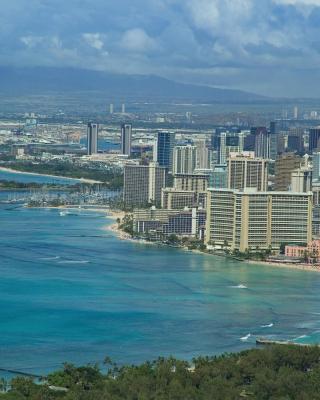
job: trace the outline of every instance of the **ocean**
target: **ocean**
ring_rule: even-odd
[[[248,264],[217,257],[203,255],[175,249],[120,240],[104,227],[112,222],[104,214],[81,209],[72,214],[62,215],[55,209],[31,209],[1,203],[0,208],[0,368],[12,369],[39,374],[45,374],[60,367],[66,361],[78,364],[99,363],[108,355],[118,364],[137,363],[163,356],[173,356],[189,360],[200,355],[213,355],[255,347],[256,337],[265,337],[281,340],[297,339],[304,342],[320,342],[320,273],[315,273]]]

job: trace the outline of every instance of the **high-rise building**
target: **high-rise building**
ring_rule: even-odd
[[[302,167],[293,171],[291,175],[291,181],[290,190],[293,192],[303,193],[312,191],[312,169],[308,167]]]
[[[114,112],[114,106],[112,102],[109,107],[109,112],[111,116]]]
[[[313,162],[313,182],[320,182],[320,152],[316,152],[314,153],[313,154],[312,160]]]
[[[154,161],[158,162],[159,166],[166,167],[172,172],[173,154],[173,150],[175,143],[175,136],[174,132],[164,131],[159,131],[156,138],[154,149]]]
[[[228,174],[227,165],[220,165],[216,164],[214,167],[213,171],[211,174],[210,181],[210,185],[208,185],[212,188],[220,188],[220,189],[229,187],[228,186]]]
[[[244,191],[225,189],[208,189],[207,212],[206,243],[211,245],[223,247],[244,252],[248,250],[255,251],[269,248],[278,250],[283,243],[301,244],[309,242],[312,238],[312,193],[276,192],[258,192],[251,189]]]
[[[132,125],[130,124],[122,124],[121,127],[121,153],[129,156],[130,158],[131,152],[132,130]]]
[[[230,153],[228,161],[228,189],[234,189],[243,190],[247,188],[255,188],[259,191],[267,191],[268,187],[268,160],[261,158],[256,158],[253,152],[244,152],[242,153]]]
[[[318,128],[311,128],[309,131],[309,153],[311,154],[316,150],[319,148],[320,131],[320,127],[316,127]]]
[[[126,113],[126,107],[124,103],[123,103],[121,107],[121,113],[124,114]]]
[[[208,174],[205,175],[201,174],[179,174],[174,176],[173,187],[178,190],[187,191],[194,191],[197,193],[206,191],[209,185],[209,181],[210,175]]]
[[[172,170],[173,174],[192,174],[197,166],[197,146],[186,145],[188,146],[175,146],[173,150],[173,168]]]
[[[244,138],[245,136],[243,132],[221,132],[216,142],[217,150],[218,154],[218,164],[226,164],[228,157],[231,152],[242,152],[244,148]]]
[[[96,154],[98,151],[98,135],[99,125],[95,123],[91,123],[90,121],[87,126],[87,154],[89,155]]]
[[[178,190],[174,188],[162,188],[162,194],[161,207],[165,209],[171,210],[175,209],[179,210],[186,208],[191,208],[197,206],[197,195],[195,191]]]
[[[275,164],[275,185],[274,189],[277,191],[286,191],[290,189],[291,181],[291,175],[293,171],[300,167],[302,159],[294,153],[284,153],[277,157]]]
[[[295,106],[293,110],[293,117],[294,119],[298,119],[298,117],[299,111],[297,106]]]
[[[124,187],[123,198],[125,206],[130,207],[143,207],[151,203],[159,206],[161,202],[161,191],[167,184],[167,169],[163,167],[159,167],[157,163],[150,163],[150,166],[138,165],[126,165],[124,169]]]
[[[206,145],[206,140],[198,140],[194,141],[194,147],[195,145],[197,149],[196,152],[196,169],[210,169],[211,159],[211,153],[207,146]]]
[[[244,151],[254,151],[257,157],[269,158],[270,154],[270,143],[269,134],[266,127],[252,127],[249,132],[244,138]]]
[[[256,129],[255,136],[255,146],[254,150],[255,154],[256,157],[260,157],[265,159],[269,159],[270,155],[270,141],[268,132],[266,128],[265,127],[262,127],[258,128],[254,128]]]

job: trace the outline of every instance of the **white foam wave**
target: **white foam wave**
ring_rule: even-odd
[[[247,286],[243,285],[244,284],[240,284],[235,286],[230,286],[231,288],[242,289],[247,289]]]
[[[306,335],[302,335],[294,339],[295,340],[303,339],[309,337]]]
[[[261,325],[261,328],[270,328],[274,326],[274,325],[275,324],[271,323],[266,325]]]
[[[57,263],[59,264],[87,264],[90,262],[87,260],[62,260]]]
[[[39,258],[39,260],[47,261],[60,259],[60,256],[54,256],[52,257],[47,257]]]
[[[251,336],[250,332],[249,334],[248,334],[245,336],[240,338],[241,341],[247,341]]]

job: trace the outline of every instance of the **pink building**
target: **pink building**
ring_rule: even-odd
[[[308,248],[308,255],[317,259],[317,260],[320,259],[320,240],[318,239],[319,240],[314,240],[308,243],[307,250]]]
[[[290,245],[285,246],[285,256],[289,257],[298,258],[303,258],[308,257],[310,262],[314,261],[319,262],[320,260],[320,240],[318,239],[319,240],[314,240],[308,243],[307,247],[302,246],[298,246]]]
[[[288,257],[301,258],[305,257],[305,254],[308,253],[308,248],[303,246],[300,246],[288,245],[286,246],[285,247],[285,256]]]

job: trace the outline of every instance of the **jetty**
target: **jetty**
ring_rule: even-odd
[[[0,368],[0,372],[4,372],[12,374],[17,375],[28,377],[35,379],[43,379],[46,377],[39,375],[30,373],[16,370],[12,369],[2,368]]]
[[[314,346],[313,344],[301,343],[299,343],[291,341],[287,341],[283,340],[284,341],[279,340],[275,340],[264,338],[257,338],[256,340],[256,344],[259,345],[286,345],[305,346]],[[317,346],[319,346],[318,344]]]

